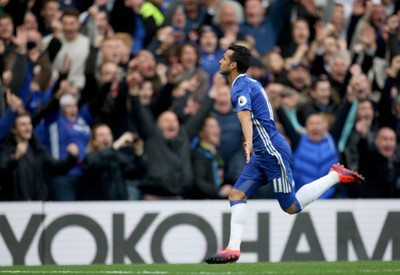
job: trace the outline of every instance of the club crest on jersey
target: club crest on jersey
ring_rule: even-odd
[[[244,106],[247,102],[247,100],[245,96],[240,96],[238,99],[238,104],[240,107]]]

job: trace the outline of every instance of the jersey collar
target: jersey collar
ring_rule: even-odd
[[[232,83],[231,87],[232,86],[233,87],[235,83],[238,78],[247,75],[243,73],[244,74],[239,74]]]

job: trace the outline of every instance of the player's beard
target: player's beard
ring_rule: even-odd
[[[225,70],[225,71],[220,68],[219,73],[225,76],[229,75],[230,73],[230,71],[229,70]]]

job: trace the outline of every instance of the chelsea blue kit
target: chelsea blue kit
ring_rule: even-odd
[[[292,172],[293,161],[291,148],[277,129],[274,121],[273,112],[270,102],[263,88],[259,82],[249,77],[245,74],[241,74],[234,80],[231,90],[231,101],[233,109],[237,112],[247,110],[251,112],[251,116],[253,131],[253,153],[248,164],[246,164],[240,176],[235,183],[234,188],[243,191],[249,198],[261,185],[272,184],[275,195],[282,209],[288,208],[295,200],[295,193],[294,182]]]

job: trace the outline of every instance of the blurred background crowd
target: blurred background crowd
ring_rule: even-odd
[[[231,107],[230,88],[219,71],[219,61],[230,44],[240,44],[249,48],[254,58],[247,74],[261,82],[271,102],[276,123],[292,147],[296,189],[326,174],[333,163],[340,162],[364,175],[367,183],[362,186],[349,184],[332,187],[320,198],[398,198],[400,193],[400,80],[400,0],[390,0],[150,0],[0,0],[0,200],[9,201],[47,200],[56,201],[99,200],[142,200],[217,199],[226,198],[245,163],[240,123]],[[274,198],[272,187],[266,185],[253,197],[257,199]]]

